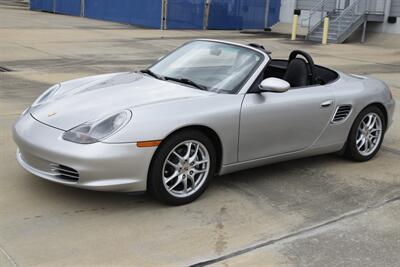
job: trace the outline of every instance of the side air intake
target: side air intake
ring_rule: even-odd
[[[72,182],[77,182],[79,179],[79,175],[78,171],[74,169],[67,166],[53,163],[50,163],[51,170],[57,178]]]
[[[346,120],[350,114],[352,109],[352,106],[350,105],[342,105],[337,108],[334,116],[332,120],[332,123],[338,123],[342,122]]]

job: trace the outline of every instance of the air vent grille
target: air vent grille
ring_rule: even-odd
[[[58,178],[73,182],[77,182],[79,179],[79,175],[78,171],[74,169],[67,166],[62,165],[58,164],[50,163],[51,170]]]
[[[342,105],[337,108],[334,116],[332,120],[332,123],[339,123],[345,121],[348,117],[351,112],[352,108],[352,106],[350,105]]]

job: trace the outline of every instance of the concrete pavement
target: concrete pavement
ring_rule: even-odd
[[[339,70],[381,78],[389,84],[396,99],[400,101],[400,38],[387,35],[370,38],[368,44],[316,45],[301,41],[293,42],[272,36],[244,34],[226,31],[164,31],[143,29],[121,24],[29,11],[23,6],[2,0],[0,4],[0,66],[11,68],[13,72],[0,73],[0,266],[201,266],[205,265],[226,266],[378,266],[397,266],[400,261],[400,149],[400,110],[396,108],[395,123],[387,134],[383,148],[376,158],[366,163],[355,163],[333,155],[321,156],[276,164],[215,178],[205,194],[194,203],[179,207],[166,207],[147,196],[94,192],[65,187],[38,179],[21,169],[15,161],[15,145],[12,140],[11,129],[13,123],[24,108],[49,86],[59,81],[90,75],[143,68],[157,58],[186,41],[195,38],[219,38],[243,43],[258,42],[271,50],[275,58],[286,57],[292,49],[304,49],[312,54],[316,62]]]

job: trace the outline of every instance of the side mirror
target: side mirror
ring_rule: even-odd
[[[260,91],[265,92],[273,92],[282,93],[288,91],[290,87],[290,84],[284,80],[277,78],[266,78],[268,79],[264,79],[259,86]]]

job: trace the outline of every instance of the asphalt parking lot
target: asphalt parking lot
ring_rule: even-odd
[[[365,163],[355,163],[334,155],[321,156],[276,164],[215,178],[203,196],[192,204],[178,207],[165,206],[145,195],[134,195],[86,191],[62,186],[41,180],[23,170],[15,160],[16,147],[12,139],[11,128],[18,115],[42,92],[56,82],[84,76],[143,68],[162,55],[186,41],[195,38],[217,38],[245,43],[258,42],[273,52],[273,57],[284,58],[294,49],[303,49],[311,53],[316,63],[347,72],[381,78],[389,84],[396,99],[400,101],[400,36],[369,35],[367,44],[317,45],[301,41],[291,42],[282,37],[244,34],[225,31],[163,31],[142,29],[114,23],[28,11],[26,6],[2,0],[0,4],[0,66],[8,68],[13,72],[0,72],[0,266],[205,266],[400,266],[400,110],[397,104],[394,126],[388,131],[382,149],[374,159]]]

